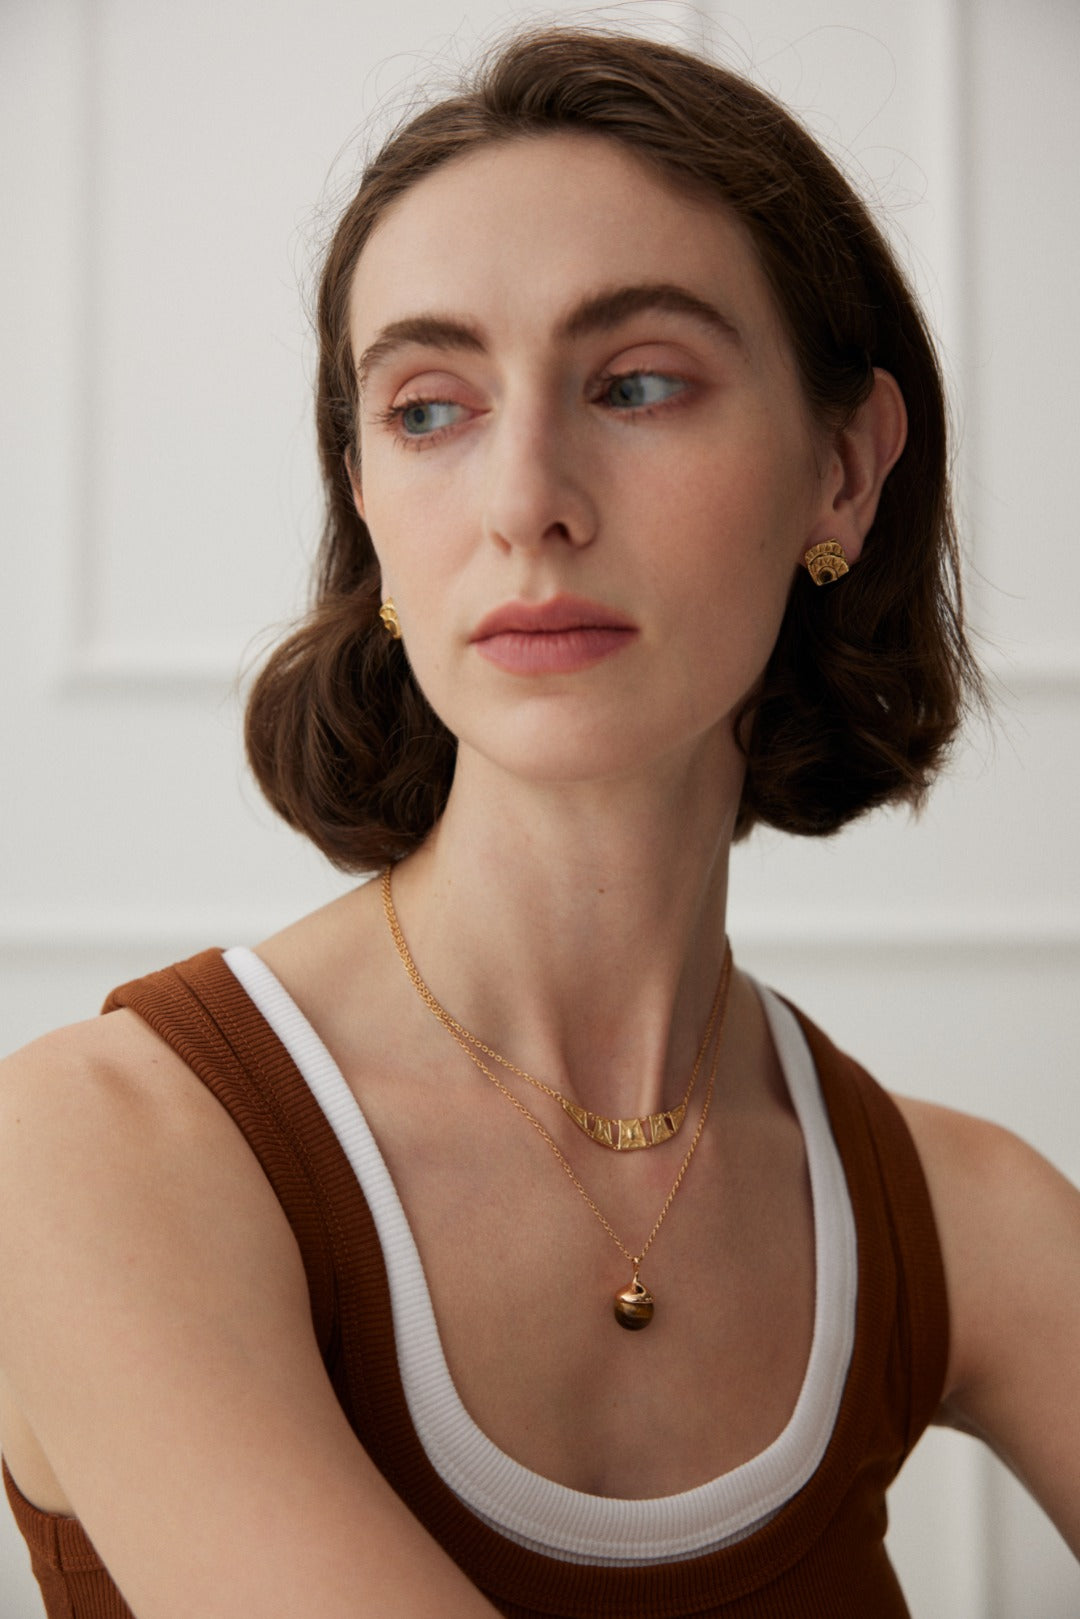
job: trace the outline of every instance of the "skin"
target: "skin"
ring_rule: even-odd
[[[396,905],[416,960],[440,1001],[525,1067],[600,1112],[643,1113],[681,1096],[713,992],[724,934],[727,858],[742,772],[729,717],[761,672],[806,546],[836,536],[854,564],[904,435],[904,404],[888,375],[844,433],[827,433],[808,417],[780,323],[748,241],[727,215],[675,193],[615,145],[565,134],[476,153],[427,177],[395,204],[365,249],[354,282],[353,341],[359,356],[394,322],[428,313],[469,325],[483,344],[409,343],[367,375],[354,480],[421,684],[461,744],[448,811],[422,849],[394,872]],[[49,1036],[3,1065],[0,1087],[0,1437],[16,1480],[44,1508],[78,1513],[140,1619],[227,1615],[481,1615],[492,1611],[383,1484],[349,1432],[318,1359],[294,1239],[247,1146],[206,1090],[138,1018],[122,1013]],[[521,1462],[580,1490],[639,1497],[686,1489],[749,1458],[781,1431],[799,1394],[813,1323],[812,1221],[803,1150],[754,987],[735,974],[709,1126],[645,1270],[664,1306],[647,1335],[613,1331],[608,1302],[629,1268],[531,1130],[458,1052],[415,996],[388,938],[375,885],[361,888],[259,946],[323,1037],[366,1112],[410,1216],[458,1392],[482,1429]],[[901,1101],[926,1167],[946,1261],[952,1332],[942,1419],[979,1431],[1015,1468],[1080,1551],[1075,1345],[1080,1334],[1080,1194],[1006,1131],[928,1105]],[[565,592],[616,607],[638,632],[616,656],[572,674],[525,677],[494,668],[471,644],[477,622],[502,603]],[[606,1156],[546,1111],[544,1118],[618,1232],[640,1240],[667,1193],[680,1150]],[[673,282],[720,309],[736,335],[668,307],[566,335],[567,314],[611,287]],[[401,441],[409,403],[422,450]]]

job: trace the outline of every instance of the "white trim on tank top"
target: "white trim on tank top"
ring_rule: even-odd
[[[793,1013],[771,990],[757,985],[806,1148],[813,1207],[816,1275],[814,1328],[806,1372],[792,1415],[782,1432],[765,1450],[723,1475],[685,1492],[648,1499],[603,1498],[560,1485],[517,1463],[494,1444],[472,1420],[458,1396],[444,1357],[423,1268],[403,1207],[358,1102],[321,1039],[268,966],[246,946],[224,951],[225,962],[292,1057],[346,1154],[373,1215],[389,1278],[397,1356],[410,1416],[424,1450],[442,1481],[484,1522],[521,1546],[564,1561],[611,1566],[635,1566],[695,1558],[747,1537],[775,1515],[808,1481],[824,1456],[839,1410],[854,1340],[857,1281],[856,1233],[847,1185],[808,1046]]]

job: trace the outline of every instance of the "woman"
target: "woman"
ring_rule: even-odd
[[[0,1136],[2,1438],[9,1498],[32,1549],[50,1616],[579,1614],[902,1615],[906,1610],[883,1549],[884,1489],[929,1420],[972,1429],[1006,1457],[1080,1551],[1075,1345],[1080,1320],[1080,1196],[1039,1157],[1000,1129],[886,1094],[789,1007],[732,967],[724,926],[728,848],[757,822],[825,835],[873,806],[923,795],[975,680],[958,613],[940,377],[919,316],[879,234],[831,163],[777,106],[733,76],[653,42],[555,30],[512,43],[461,96],[416,117],[373,162],[331,245],[321,289],[318,418],[329,514],[315,610],[255,683],[247,719],[250,760],[272,803],[342,867],[384,874],[250,951],[211,952],[113,993],[106,1018],[49,1036],[5,1065]]]

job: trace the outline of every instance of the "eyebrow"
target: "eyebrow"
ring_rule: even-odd
[[[484,353],[486,346],[479,328],[452,318],[429,314],[403,318],[388,324],[364,351],[356,365],[358,386],[362,394],[373,372],[388,361],[397,351],[408,346],[419,346],[449,350],[466,350]]]
[[[676,283],[650,282],[609,288],[587,297],[566,315],[556,329],[556,338],[566,341],[616,328],[641,312],[660,311],[689,317],[715,334],[743,346],[743,336],[734,322],[712,303]],[[373,372],[404,347],[413,346],[484,353],[487,347],[481,327],[458,319],[431,313],[408,317],[389,323],[363,352],[356,366],[358,385],[362,393]]]
[[[635,284],[604,290],[586,299],[573,310],[559,326],[558,336],[571,340],[595,332],[613,329],[638,313],[655,310],[688,316],[718,334],[741,343],[742,335],[734,322],[712,303],[676,283],[656,282]]]

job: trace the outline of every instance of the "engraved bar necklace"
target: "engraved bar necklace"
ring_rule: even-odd
[[[400,928],[391,894],[391,868],[388,864],[380,877],[384,912],[397,952],[419,997],[473,1063],[543,1137],[586,1204],[632,1266],[632,1282],[613,1297],[615,1321],[627,1330],[640,1330],[649,1324],[655,1312],[655,1298],[640,1280],[640,1267],[681,1185],[704,1128],[713,1093],[728,1002],[732,962],[730,944],[726,941],[718,986],[686,1096],[675,1110],[633,1119],[609,1119],[589,1113],[504,1058],[458,1023],[438,1002],[419,973]],[[716,1041],[702,1111],[691,1142],[656,1221],[639,1252],[634,1255],[612,1227],[545,1126],[484,1062],[478,1052],[482,1051],[559,1102],[567,1114],[590,1139],[615,1150],[652,1147],[674,1135],[682,1123],[691,1092],[715,1027]],[[598,1132],[594,1120],[609,1128]],[[647,1121],[651,1139],[644,1139]],[[659,1134],[655,1121],[661,1121]]]

